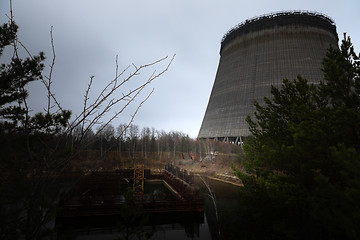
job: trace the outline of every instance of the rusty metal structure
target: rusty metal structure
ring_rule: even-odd
[[[338,48],[338,37],[335,24],[331,18],[319,13],[303,11],[294,11],[290,12],[281,12],[260,16],[241,23],[226,33],[223,38],[221,44],[219,65],[208,104],[198,136],[201,139],[216,139],[240,143],[246,137],[250,135],[247,124],[245,120],[248,115],[252,116],[254,112],[254,99],[261,103],[264,97],[270,97],[271,86],[280,87],[284,78],[293,79],[300,75],[305,78],[311,83],[317,83],[323,79],[322,62],[327,50],[331,46]]]
[[[134,169],[134,173],[133,188],[134,194],[139,195],[143,194],[144,190],[144,165],[135,165]]]
[[[56,217],[60,221],[65,221],[72,218],[79,217],[116,216],[120,214],[120,210],[125,201],[124,194],[128,190],[130,186],[134,187],[134,182],[139,181],[136,187],[135,198],[136,203],[141,204],[143,208],[144,213],[149,214],[199,213],[204,213],[204,201],[200,195],[199,188],[194,186],[194,175],[177,167],[170,165],[165,166],[166,169],[159,173],[153,173],[142,165],[132,169],[123,169],[112,172],[94,172],[84,175],[80,172],[67,174],[65,177],[75,183],[70,190],[62,195],[59,204],[61,210]],[[160,181],[173,190],[169,193],[148,193],[144,192],[144,181]]]

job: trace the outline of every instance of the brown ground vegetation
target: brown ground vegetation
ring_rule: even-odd
[[[172,152],[148,152],[144,157],[144,153],[138,152],[135,158],[129,157],[128,152],[122,152],[120,156],[119,151],[109,151],[101,157],[100,152],[95,150],[89,150],[81,152],[72,162],[71,167],[71,171],[115,171],[119,169],[128,169],[133,167],[138,164],[145,165],[144,167],[156,172],[161,170],[168,164],[172,164],[191,173],[203,175],[224,181],[228,181],[234,183],[240,183],[239,179],[234,174],[232,166],[242,170],[242,166],[239,160],[239,154],[231,153],[222,153],[216,152],[212,154],[208,154],[200,157],[193,154],[177,152],[175,154]],[[195,159],[191,159],[192,155]]]

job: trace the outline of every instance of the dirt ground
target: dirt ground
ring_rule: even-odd
[[[156,154],[149,154],[146,159],[140,156],[133,159],[129,159],[123,156],[120,159],[117,153],[109,154],[104,158],[101,158],[92,152],[85,153],[79,158],[72,163],[72,171],[114,171],[118,169],[124,169],[133,168],[136,164],[146,165],[144,167],[156,172],[161,171],[167,164],[171,164],[194,174],[198,174],[219,180],[235,184],[241,184],[240,180],[235,176],[232,167],[233,166],[237,169],[244,170],[238,158],[238,154],[228,154],[218,153],[193,160],[189,157],[182,158],[177,155],[173,156],[166,154],[160,156]]]
[[[203,175],[214,179],[239,185],[241,182],[235,175],[232,166],[238,169],[244,169],[240,163],[236,154],[219,154],[210,158],[210,157],[201,161],[194,161],[190,159],[188,160],[176,160],[173,164],[179,167],[195,174]]]

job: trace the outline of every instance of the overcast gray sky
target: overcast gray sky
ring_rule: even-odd
[[[278,11],[299,10],[315,11],[328,15],[336,22],[339,39],[343,39],[343,31],[351,36],[356,51],[360,52],[360,0],[336,0],[263,0],[259,1],[231,0],[128,0],[13,0],[13,8],[15,20],[20,27],[19,32],[20,39],[34,55],[43,50],[48,58],[46,64],[49,65],[51,60],[50,27],[53,26],[56,55],[53,89],[64,108],[73,110],[73,115],[81,111],[83,96],[90,76],[95,75],[94,93],[115,76],[115,55],[119,56],[119,69],[125,68],[129,64],[141,65],[166,56],[176,54],[175,59],[168,72],[151,84],[149,91],[155,87],[155,92],[140,110],[134,122],[141,128],[145,126],[167,131],[181,131],[193,137],[197,136],[208,101],[218,65],[220,44],[221,39],[228,30],[249,18]],[[34,83],[30,88],[30,104],[34,112],[45,107],[43,86]],[[9,11],[9,0],[0,0],[0,23],[7,21],[6,15]],[[130,111],[112,122],[115,127],[129,119]],[[149,75],[139,75],[139,81]]]

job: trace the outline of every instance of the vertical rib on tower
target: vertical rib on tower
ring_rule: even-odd
[[[270,97],[271,85],[279,88],[284,78],[293,79],[300,75],[305,78],[311,83],[317,83],[323,79],[322,66],[323,59],[329,46],[338,47],[338,38],[334,21],[322,14],[299,11],[295,12],[282,12],[263,16],[247,20],[229,31],[223,38],[221,44],[220,59],[215,80],[198,138],[234,139],[250,135],[245,119],[249,115],[254,115],[254,99],[262,103],[264,97]]]

